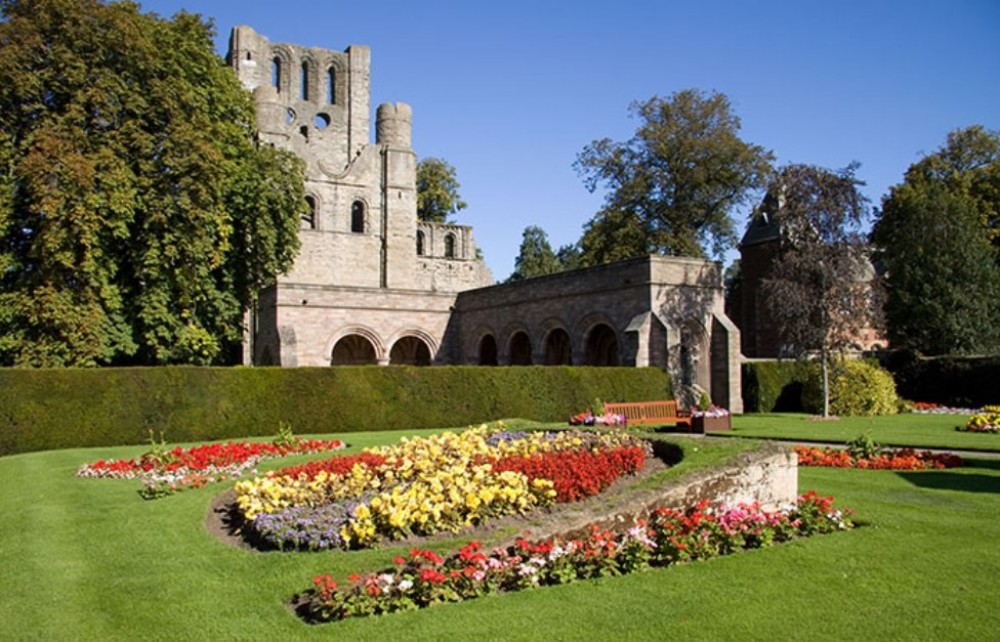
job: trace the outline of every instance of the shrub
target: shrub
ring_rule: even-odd
[[[848,416],[895,415],[898,410],[898,399],[893,379],[890,373],[871,363],[861,360],[845,360],[831,364],[829,375],[830,412],[835,415]],[[820,369],[817,367],[811,371],[803,390],[803,407],[808,412],[819,412],[822,408],[822,383]]]
[[[803,412],[802,391],[805,383],[813,371],[818,369],[815,363],[785,360],[752,362],[743,364],[742,371],[744,409],[748,412]]]

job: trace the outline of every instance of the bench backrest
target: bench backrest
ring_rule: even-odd
[[[606,403],[604,407],[606,413],[619,414],[634,422],[643,420],[656,419],[672,419],[677,417],[677,400],[662,400],[661,401]]]

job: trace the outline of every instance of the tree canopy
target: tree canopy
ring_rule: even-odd
[[[290,266],[298,249],[297,224],[304,205],[304,166],[291,154],[255,144],[253,100],[213,50],[213,27],[198,16],[182,12],[169,20],[141,13],[135,3],[104,4],[95,0],[9,0],[0,5],[4,21],[0,25],[0,364],[26,366],[88,366],[105,364],[219,363],[242,338],[243,315],[258,290]]]
[[[884,200],[871,236],[887,272],[886,320],[890,344],[932,355],[994,353],[1000,350],[1000,134],[975,126],[949,133],[945,146],[909,167],[902,184],[894,186]]]
[[[778,226],[781,234],[778,254],[763,285],[770,315],[786,348],[798,356],[810,353],[819,353],[823,375],[824,416],[828,414],[828,362],[834,352],[851,346],[859,332],[868,327],[878,327],[880,307],[877,282],[869,259],[870,251],[860,228],[868,216],[867,200],[859,191],[860,181],[855,178],[856,165],[837,171],[806,165],[788,165],[778,172],[757,215],[770,217]]]
[[[560,272],[563,268],[556,254],[549,243],[547,233],[538,226],[527,226],[523,232],[519,253],[515,261],[515,270],[508,280],[512,281]]]
[[[450,216],[467,207],[458,192],[460,185],[457,179],[457,173],[454,167],[442,159],[430,157],[419,160],[416,171],[417,193],[417,218],[422,221],[445,223],[449,221]]]
[[[602,186],[608,191],[604,206],[587,225],[580,243],[585,264],[592,265],[653,253],[676,256],[720,256],[737,241],[731,215],[738,206],[749,202],[757,190],[765,187],[771,171],[772,154],[760,146],[749,144],[737,136],[741,126],[725,94],[687,89],[664,99],[656,96],[631,105],[631,112],[642,122],[631,139],[619,143],[606,138],[593,141],[578,156],[574,166],[591,192]]]

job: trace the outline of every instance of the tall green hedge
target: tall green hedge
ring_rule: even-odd
[[[793,360],[775,361],[747,362],[742,365],[742,387],[744,407],[745,412],[803,412],[802,394],[803,389],[809,379],[811,371],[817,367],[815,364]]]
[[[979,408],[985,405],[1000,404],[1000,356],[986,356],[978,357],[956,356],[925,357],[909,351],[899,351],[882,356],[882,365],[893,374],[899,395],[911,401],[934,402],[951,406]]]
[[[365,366],[328,368],[200,368],[190,367],[102,369],[0,370],[0,455],[59,448],[146,443],[151,429],[170,442],[197,441],[275,434],[280,421],[288,422],[297,434],[462,426],[503,418],[518,417],[557,422],[587,408],[595,398],[618,401],[672,398],[672,385],[666,372],[651,368],[529,367],[387,367]]]

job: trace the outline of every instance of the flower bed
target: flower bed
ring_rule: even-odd
[[[984,407],[981,412],[970,417],[965,425],[956,427],[956,430],[961,431],[987,433],[991,433],[995,434],[1000,433],[1000,406],[993,405]]]
[[[209,483],[237,478],[254,468],[262,461],[294,455],[344,449],[345,445],[341,440],[305,440],[284,435],[272,442],[231,442],[200,445],[188,448],[177,447],[170,449],[153,441],[153,448],[138,458],[117,460],[100,460],[82,465],[76,472],[76,476],[96,478],[141,479],[145,485],[140,494],[150,499],[169,495],[187,488],[201,487]]]
[[[448,432],[426,438],[403,439],[400,444],[367,450],[362,453],[280,470],[236,484],[236,504],[245,521],[244,531],[250,540],[273,547],[311,549],[365,547],[377,544],[382,538],[399,539],[414,534],[425,535],[447,530],[455,532],[490,518],[523,512],[558,501],[571,501],[599,492],[618,477],[641,470],[651,447],[645,442],[625,434],[576,432],[544,433],[491,432],[483,427],[458,434]]]
[[[627,419],[624,415],[612,413],[594,414],[590,410],[577,414],[571,417],[568,422],[570,425],[577,426],[581,425],[588,426],[602,425],[607,426],[623,426],[627,424]]]
[[[696,559],[704,559],[744,549],[758,548],[804,536],[852,528],[851,512],[834,509],[832,499],[811,492],[799,497],[796,506],[783,511],[763,511],[757,504],[725,508],[712,507],[705,501],[684,511],[663,508],[653,511],[648,521],[638,521],[618,532],[602,531],[592,525],[588,538],[569,540],[554,538],[536,542],[519,539],[514,546],[487,554],[477,541],[469,544],[447,559],[430,550],[412,549],[407,557],[396,557],[394,567],[371,573],[350,575],[342,589],[330,574],[313,577],[313,586],[298,597],[299,613],[312,623],[416,609],[444,602],[456,602],[481,596],[601,577],[619,575]]]
[[[935,402],[922,402],[918,401],[912,403],[911,411],[916,414],[965,414],[967,415],[974,414],[979,411],[975,409],[948,406],[942,405]]]
[[[794,449],[798,457],[798,465],[803,466],[869,469],[884,470],[910,470],[941,469],[963,466],[963,461],[959,456],[946,453],[937,454],[926,451],[917,451],[913,449],[890,450],[872,453],[866,456],[859,456],[848,449],[819,448],[799,445]]]

